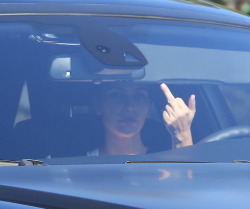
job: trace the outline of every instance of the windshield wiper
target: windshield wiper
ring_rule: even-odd
[[[20,160],[18,165],[21,166],[45,166],[48,164],[44,164],[42,161],[33,159],[22,159],[21,162]]]
[[[138,163],[142,164],[144,163],[148,164],[157,163],[167,163],[165,164],[170,163],[215,163],[213,162],[207,162],[191,161],[126,161],[125,164],[131,164]]]
[[[250,161],[248,160],[234,160],[234,163],[250,163]]]
[[[0,160],[0,167],[3,166],[18,166],[19,161],[4,160]]]
[[[28,159],[23,159],[19,161],[5,160],[0,160],[0,167],[3,166],[39,166],[41,165],[44,166],[48,164],[45,164],[41,161],[40,160]]]

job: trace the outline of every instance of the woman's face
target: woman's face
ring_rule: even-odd
[[[145,119],[147,116],[149,108],[149,96],[147,86],[142,84],[138,84],[126,82],[117,83],[107,84],[102,88],[99,98],[97,106],[97,113],[102,116],[103,121],[106,132],[108,132],[118,137],[130,137],[139,133],[143,127]]]

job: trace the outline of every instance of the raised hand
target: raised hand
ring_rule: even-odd
[[[175,98],[168,87],[165,83],[162,83],[161,86],[160,86],[166,98],[168,103],[165,107],[165,109],[163,112],[163,118],[167,129],[171,135],[172,137],[172,142],[173,148],[178,148],[188,146],[193,144],[192,138],[191,127],[192,122],[195,115],[196,110],[195,99],[195,95],[191,95],[189,99],[188,106],[185,103],[181,98]]]

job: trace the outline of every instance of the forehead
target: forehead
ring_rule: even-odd
[[[143,90],[148,91],[148,85],[146,84],[137,83],[129,82],[113,82],[115,83],[111,83],[103,84],[102,90],[106,92],[107,91],[114,90],[118,90],[128,92],[138,91]]]

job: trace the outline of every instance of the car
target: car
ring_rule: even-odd
[[[27,0],[0,0],[0,7],[0,98],[0,137],[1,141],[0,164],[0,208],[193,208],[250,208],[249,197],[250,189],[250,114],[250,17],[219,6],[211,2],[199,0]],[[119,83],[128,86],[129,92],[135,85],[147,87],[134,95],[112,93],[112,99],[118,103],[128,97],[129,105],[139,103],[141,112],[147,102],[147,114],[139,133],[144,145],[150,149],[150,154],[143,150],[139,153],[104,155],[100,149],[94,157],[87,154],[104,144],[106,132],[104,119],[99,116],[105,112],[99,105],[107,104],[102,100],[106,86]],[[171,98],[183,102],[181,107],[192,109],[190,99],[193,93],[195,97],[196,109],[191,128],[193,145],[178,148],[173,146],[165,113],[174,108]],[[127,134],[138,122],[132,113],[119,122],[127,127]],[[165,96],[160,87],[164,82],[171,90]]]

